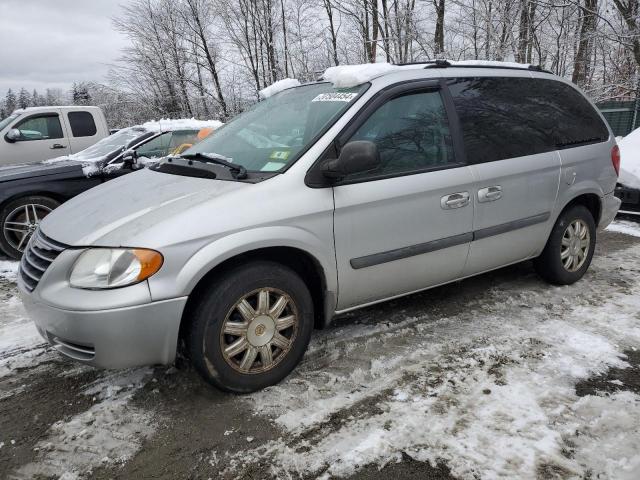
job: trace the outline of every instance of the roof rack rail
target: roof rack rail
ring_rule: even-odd
[[[426,64],[425,68],[477,68],[500,69],[523,70],[529,70],[552,74],[554,73],[543,68],[539,65],[531,65],[520,67],[508,65],[494,64],[496,65],[486,64],[484,65],[480,64],[476,65],[464,64],[453,64],[446,60],[431,60],[433,61],[417,62],[414,64],[422,63]]]

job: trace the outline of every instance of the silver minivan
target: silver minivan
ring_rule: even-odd
[[[180,347],[207,381],[230,392],[250,392],[282,380],[303,357],[313,329],[325,327],[335,315],[530,259],[541,277],[554,284],[570,284],[582,278],[593,257],[597,230],[610,224],[620,205],[614,194],[620,159],[614,136],[595,107],[569,82],[538,69],[508,65],[459,65],[441,62],[390,68],[355,86],[321,81],[286,89],[252,107],[185,153],[87,191],[61,206],[44,219],[32,237],[20,264],[19,286],[26,307],[41,334],[62,354],[87,364],[113,368],[173,362]]]

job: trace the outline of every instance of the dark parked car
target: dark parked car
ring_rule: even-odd
[[[190,126],[180,122],[162,124],[162,131],[150,124],[122,129],[77,154],[35,164],[0,167],[0,250],[10,257],[19,259],[31,235],[45,216],[65,201],[97,185],[142,167],[151,159],[162,157],[172,153],[179,153],[206,136],[218,125],[214,123],[198,122]]]

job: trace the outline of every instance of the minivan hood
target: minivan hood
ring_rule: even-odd
[[[41,223],[41,228],[44,234],[57,241],[70,246],[142,246],[152,248],[164,243],[157,232],[163,232],[162,226],[174,217],[247,187],[247,183],[187,177],[157,172],[148,169],[144,169],[99,185],[68,201],[48,215]],[[144,241],[144,245],[135,243]]]
[[[65,161],[46,163],[43,162],[39,163],[20,165],[11,165],[0,167],[0,183],[27,178],[60,174],[67,174],[73,172],[78,173],[82,173],[82,165],[75,161]]]

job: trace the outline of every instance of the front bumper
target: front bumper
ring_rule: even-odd
[[[20,285],[20,292],[25,308],[42,336],[63,355],[87,364],[105,368],[121,368],[157,364],[169,364],[175,359],[180,321],[187,297],[173,299],[125,307],[88,311],[75,311],[58,308],[35,300],[33,295]]]

